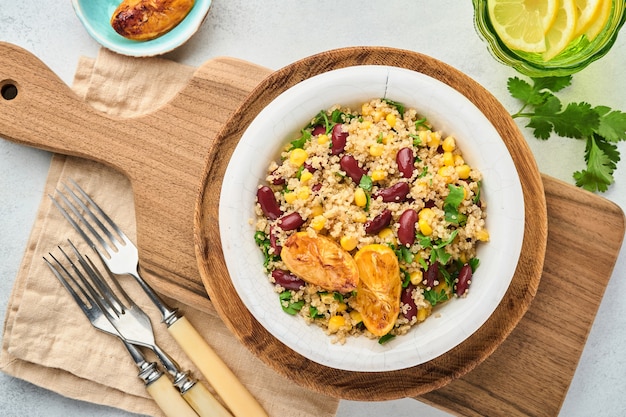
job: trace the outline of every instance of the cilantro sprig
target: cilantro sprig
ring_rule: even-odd
[[[512,118],[525,118],[530,119],[526,127],[531,128],[536,139],[547,140],[553,132],[562,137],[586,140],[584,159],[586,163],[586,169],[574,172],[573,177],[577,186],[593,192],[605,192],[614,181],[613,174],[620,159],[617,142],[626,140],[626,113],[603,106],[594,106],[585,102],[562,104],[559,98],[554,94],[571,85],[572,76],[558,77],[531,78],[532,84],[517,77],[509,78],[507,85],[510,95],[524,103],[519,111],[512,114]]]

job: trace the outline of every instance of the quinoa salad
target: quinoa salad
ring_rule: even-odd
[[[434,314],[440,305],[469,295],[472,277],[479,264],[476,254],[476,246],[490,239],[485,223],[486,203],[481,198],[481,174],[464,159],[461,146],[454,137],[439,131],[414,109],[389,99],[374,99],[354,109],[336,105],[319,113],[283,148],[279,159],[269,164],[265,181],[258,186],[255,210],[255,241],[265,256],[264,268],[284,313],[299,316],[308,323],[320,326],[334,343],[344,343],[348,337],[365,336],[383,343],[402,335]]]

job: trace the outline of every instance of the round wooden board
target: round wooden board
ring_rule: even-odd
[[[542,180],[531,152],[524,138],[506,110],[492,95],[476,82],[453,68],[430,57],[410,51],[379,47],[352,47],[325,52],[303,59],[273,73],[257,86],[225,125],[210,150],[199,192],[194,220],[196,253],[201,277],[208,293],[222,319],[234,334],[258,357],[281,374],[301,385],[331,396],[353,400],[385,400],[418,396],[441,387],[468,372],[484,360],[503,342],[525,313],[536,293],[541,276],[547,240],[547,212]],[[526,221],[522,251],[511,285],[496,310],[481,328],[457,347],[427,363],[401,370],[385,372],[356,372],[333,369],[314,362],[293,351],[277,340],[255,320],[240,299],[229,277],[222,253],[218,217],[219,196],[225,171],[232,153],[244,131],[261,110],[282,92],[301,81],[327,71],[355,65],[380,65],[395,66],[413,70],[444,82],[464,95],[479,108],[491,122],[505,142],[517,168],[524,192]]]

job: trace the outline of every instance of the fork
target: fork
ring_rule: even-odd
[[[65,218],[98,255],[109,271],[117,275],[129,275],[134,278],[160,313],[162,320],[167,326],[169,332],[219,395],[235,417],[269,417],[257,401],[187,319],[176,310],[169,307],[140,275],[138,249],[133,243],[113,221],[89,196],[76,182],[70,179],[69,181],[76,192],[66,184],[63,184],[63,191],[57,189],[58,200],[49,196]],[[70,212],[78,219],[74,219]]]
[[[72,244],[73,250],[82,268],[88,275],[81,275],[81,281],[88,291],[100,310],[123,339],[130,344],[146,347],[154,352],[166,370],[173,378],[173,383],[180,391],[183,398],[195,411],[201,417],[233,417],[230,413],[216,400],[206,387],[190,378],[186,373],[181,371],[175,361],[156,344],[149,317],[130,298],[118,282],[113,280],[116,291],[115,293],[105,279],[89,259],[81,255]]]
[[[93,327],[101,331],[118,337],[124,345],[139,370],[139,378],[144,382],[147,391],[167,417],[197,417],[196,413],[181,396],[179,390],[177,390],[157,367],[156,363],[147,361],[141,351],[133,345],[124,340],[106,317],[92,295],[78,281],[86,281],[83,273],[59,245],[59,249],[74,272],[73,275],[52,253],[48,253],[52,261],[44,257],[43,259],[56,277],[72,297],[91,323]],[[74,245],[70,243],[75,251]]]

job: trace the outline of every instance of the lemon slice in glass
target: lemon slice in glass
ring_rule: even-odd
[[[575,0],[575,2],[577,13],[576,36],[583,35],[594,22],[598,18],[604,2],[610,3],[610,0]]]
[[[547,49],[542,56],[545,61],[548,61],[556,56],[567,47],[568,44],[573,40],[576,35],[577,16],[577,12],[574,0],[560,0],[559,7],[555,20],[545,36]]]
[[[596,18],[593,20],[584,33],[589,40],[589,41],[593,41],[597,36],[604,28],[607,24],[610,18],[612,6],[612,0],[600,0],[599,11]]]
[[[559,7],[559,0],[488,0],[487,3],[490,20],[496,32],[500,38],[509,48],[526,52],[540,53],[546,51],[546,32],[553,26]]]

